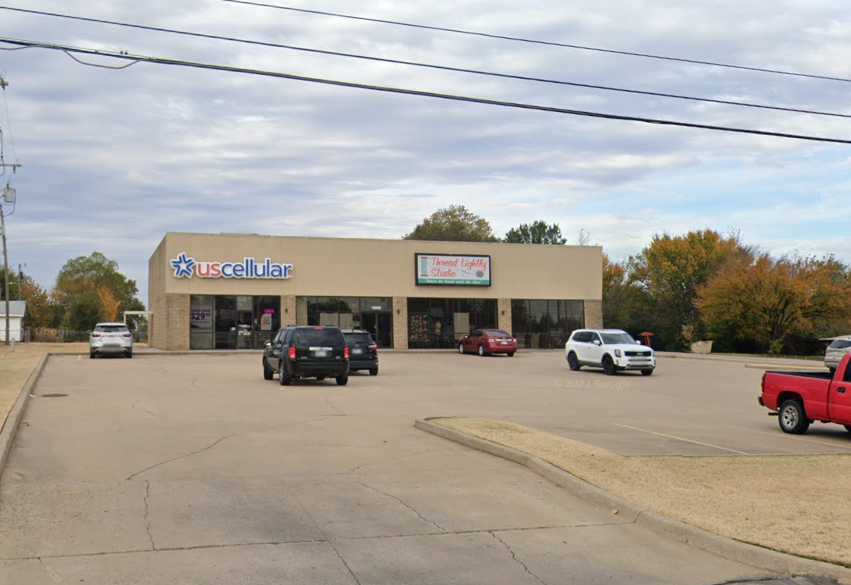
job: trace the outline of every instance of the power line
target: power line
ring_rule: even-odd
[[[419,29],[482,37],[486,38],[573,49],[610,54],[709,66],[772,74],[841,82],[851,83],[851,79],[781,70],[739,65],[720,62],[708,61],[610,49],[588,46],[540,40],[428,25],[350,15],[338,13],[298,8],[271,4],[247,0],[211,0],[222,2],[332,17]]]
[[[100,56],[148,63],[245,74],[299,81],[395,94],[425,97],[462,102],[538,111],[602,119],[639,122],[650,124],[718,131],[819,142],[851,145],[851,140],[761,130],[702,124],[687,122],[649,118],[561,108],[525,103],[432,92],[304,76],[287,73],[187,61],[81,48],[55,44],[0,37],[0,43],[29,48],[40,48],[65,52]]]
[[[851,114],[846,114],[747,102],[734,101],[624,88],[517,75],[409,61],[310,48],[255,40],[172,29],[50,12],[5,6],[0,5],[0,10],[5,10],[36,15],[122,27],[148,31],[230,42],[318,54],[439,70],[509,79],[624,93],[725,105],[813,115],[851,119]]]

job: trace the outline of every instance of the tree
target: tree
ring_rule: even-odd
[[[33,329],[41,327],[55,327],[57,323],[56,306],[48,292],[46,291],[32,279],[30,277],[24,276],[21,282],[21,296],[26,302],[26,309],[23,321],[24,328]]]
[[[560,226],[556,224],[551,225],[544,221],[540,220],[530,224],[521,224],[518,228],[513,228],[506,234],[504,242],[509,243],[564,245],[566,241],[562,234]]]
[[[614,263],[603,253],[603,276],[602,297],[603,323],[605,327],[622,329],[630,332],[635,335],[648,329],[652,331],[654,327],[652,306],[652,299],[646,291],[630,279],[626,266],[622,263]]]
[[[682,349],[705,335],[699,309],[694,304],[698,288],[703,285],[724,265],[731,262],[748,262],[753,258],[754,250],[741,244],[737,233],[725,238],[713,230],[706,229],[701,231],[692,231],[683,236],[655,235],[648,246],[636,257],[630,258],[629,265],[631,278],[651,295],[656,306],[657,332],[656,339],[669,349]]]
[[[61,326],[67,329],[79,331],[89,330],[96,322],[110,320],[108,310],[112,310],[116,313],[119,305],[124,310],[144,310],[144,306],[136,296],[138,289],[135,281],[127,278],[118,271],[118,264],[98,252],[94,252],[89,256],[82,256],[69,260],[60,271],[53,292],[54,301],[60,306]],[[103,289],[109,290],[112,301],[98,292]],[[114,308],[110,303],[105,306],[103,298],[112,303],[113,301],[119,303]]]
[[[447,208],[440,209],[427,218],[410,233],[404,236],[403,239],[416,240],[458,241],[473,242],[496,242],[500,241],[494,234],[488,221],[472,213],[464,205],[452,205]]]
[[[0,266],[0,299],[4,299],[6,278],[8,278],[9,282],[9,300],[16,300],[22,298],[19,289],[20,276],[10,269],[9,271],[4,270]]]

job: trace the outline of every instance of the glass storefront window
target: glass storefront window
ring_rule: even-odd
[[[392,297],[297,297],[297,304],[299,310],[297,323],[303,325],[336,325],[344,329],[357,327],[367,330],[376,341],[379,347],[393,347]]]
[[[459,339],[474,329],[485,328],[497,328],[497,299],[449,299],[427,298],[408,298],[408,312],[409,348],[451,348],[456,347]]]
[[[568,337],[575,329],[584,328],[584,301],[570,300],[516,300],[511,300],[512,314],[512,334],[517,338],[519,347],[529,349],[552,349],[563,348]]]
[[[209,295],[190,295],[190,349],[250,349],[262,348],[267,340],[271,339],[280,327],[280,296],[253,297],[249,296]]]

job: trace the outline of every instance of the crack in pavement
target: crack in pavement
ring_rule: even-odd
[[[39,562],[41,563],[52,582],[58,584],[62,582],[62,580],[58,573],[53,570],[42,557],[38,557]]]
[[[146,524],[146,531],[150,541],[152,550],[157,550],[152,536],[151,529],[151,522],[149,516],[149,504],[148,499],[150,495],[150,481],[146,480],[145,483],[144,510],[144,517]]]
[[[127,481],[141,474],[168,463],[181,459],[205,452],[224,440],[238,434],[236,433],[232,433],[220,438],[205,448],[165,460],[154,465],[148,467],[132,474],[124,479]]]
[[[133,404],[132,407],[134,409],[141,412],[144,412],[152,416],[156,417],[156,416],[153,412],[143,409],[137,408],[137,405],[144,401],[140,399]]]
[[[537,580],[544,585],[547,585],[547,583],[530,570],[527,565],[520,560],[516,555],[512,548],[504,541],[500,538],[492,531],[487,534],[489,534],[505,546],[512,556],[512,559],[523,567],[526,573],[533,577]]]
[[[343,413],[342,409],[341,409],[337,407],[330,401],[331,397],[332,396],[326,396],[325,400],[326,404],[327,404],[338,413]]]
[[[400,498],[392,494],[387,493],[365,483],[361,480],[357,479],[358,483],[367,488],[385,496],[394,499],[415,513],[423,521],[431,524],[445,533],[447,530],[435,522],[427,519],[420,512]]]
[[[324,542],[326,542],[332,549],[346,568],[352,577],[358,585],[362,585],[360,581],[357,577],[352,569],[343,557],[335,545],[327,536],[318,523],[299,499],[287,482],[281,477],[280,479],[291,496],[311,521],[322,536]]]

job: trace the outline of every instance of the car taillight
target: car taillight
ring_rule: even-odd
[[[349,359],[349,349],[350,348],[346,347],[344,349],[344,359],[347,360]]]
[[[90,335],[94,338],[98,338],[101,337],[101,334],[99,333],[94,332]]]
[[[377,345],[373,344],[368,346],[368,349],[373,350],[377,350]]]
[[[123,334],[123,337],[127,338],[132,337],[132,334],[128,332]]]
[[[295,361],[296,359],[296,348],[294,347],[290,347],[288,356],[289,360]]]

